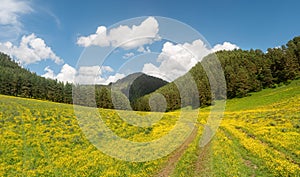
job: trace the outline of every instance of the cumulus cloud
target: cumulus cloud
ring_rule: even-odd
[[[102,66],[100,71],[109,72],[113,72],[114,71],[113,68],[112,68],[109,66]]]
[[[47,78],[55,79],[56,76],[55,75],[53,70],[49,68],[51,67],[47,66],[44,70],[45,72],[46,73],[41,76]]]
[[[115,82],[120,79],[124,78],[126,76],[124,74],[116,73],[117,74],[108,77],[108,79],[103,83],[106,84],[107,84]]]
[[[83,36],[78,38],[77,43],[78,45],[86,47],[93,45],[103,47],[111,45],[107,35],[107,30],[105,26],[99,26],[97,29],[95,34],[91,34],[91,35],[85,37]]]
[[[144,46],[140,46],[137,50],[139,52],[146,53],[150,53],[151,51],[148,45],[146,48]]]
[[[168,42],[164,43],[162,50],[157,59],[160,64],[157,68],[155,65],[149,63],[144,65],[143,72],[147,74],[161,77],[166,80],[171,81],[184,74],[199,61],[205,56],[211,52],[204,43],[200,40],[196,40],[191,43],[175,44]]]
[[[33,10],[30,5],[30,1],[16,0],[1,0],[0,7],[0,34],[1,38],[10,38],[16,36],[20,35],[19,34],[22,30],[22,24],[20,20],[20,16],[26,14],[31,13]]]
[[[124,54],[123,58],[126,59],[130,58],[134,56],[134,54],[135,53],[132,52]]]
[[[114,71],[110,66],[101,66],[103,67],[97,66],[82,66],[77,70],[71,66],[67,64],[64,64],[60,72],[56,75],[53,70],[52,71],[48,65],[45,69],[44,68],[45,74],[41,75],[46,78],[56,79],[63,82],[75,83],[84,84],[109,84],[110,82],[114,82],[122,78],[126,76],[123,74],[117,73],[114,75],[112,75],[107,78],[102,77],[103,72],[104,73],[110,73]]]
[[[76,73],[76,69],[71,66],[67,64],[64,64],[61,69],[60,73],[56,75],[52,69],[48,66],[44,69],[45,72],[46,73],[41,76],[43,77],[52,79],[56,79],[60,81],[65,82],[74,83],[75,76],[77,72]]]
[[[115,75],[111,75],[107,78],[103,77],[103,74],[106,73],[110,73],[114,71],[110,66],[81,66],[78,71],[76,75],[75,80],[76,83],[85,84],[104,84],[106,85],[110,83],[110,82],[114,82],[122,78],[126,76],[124,74],[116,73]]]
[[[72,83],[74,81],[76,73],[76,69],[71,66],[67,64],[64,64],[60,72],[55,78],[60,81],[65,82],[67,82]]]
[[[25,14],[33,11],[28,2],[29,1],[11,0],[2,0],[0,6],[0,24],[3,25],[18,25],[20,24],[19,17],[20,14]]]
[[[108,32],[106,26],[99,26],[96,31],[96,33],[88,36],[82,36],[77,39],[77,44],[84,47],[92,46],[93,45],[103,47],[110,46],[117,47],[121,47],[126,50],[137,48],[144,46],[144,45],[153,43],[155,41],[160,40],[160,36],[158,34],[159,29],[159,25],[157,21],[154,17],[149,17],[143,21],[140,25],[133,25],[132,27],[124,25],[120,25],[119,27],[113,28]]]
[[[159,62],[159,66],[156,66],[150,63],[146,63],[141,71],[147,74],[164,79],[168,81],[172,81],[177,78],[181,76],[191,69],[195,64],[202,60],[202,58],[213,52],[221,50],[232,50],[239,47],[235,45],[228,42],[224,42],[223,44],[219,44],[210,49],[205,44],[202,40],[199,39],[192,42],[193,43],[175,44],[168,42],[164,43],[162,50],[157,59],[157,62]]]
[[[0,51],[9,55],[10,55],[17,60],[22,64],[29,64],[39,62],[39,61],[48,59],[52,60],[57,64],[62,64],[63,60],[56,55],[49,46],[47,46],[44,40],[35,36],[35,34],[32,34],[27,36],[23,36],[19,45],[20,46],[15,46],[10,42],[0,43]]]
[[[224,50],[231,50],[238,49],[240,48],[236,45],[229,42],[224,42],[223,44],[219,44],[215,45],[212,49],[213,52]]]
[[[85,84],[102,83],[105,81],[101,76],[102,70],[101,72],[100,66],[81,66],[78,70],[78,71],[75,78],[75,83]]]

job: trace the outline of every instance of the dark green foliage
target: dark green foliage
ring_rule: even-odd
[[[0,53],[0,94],[47,100],[52,101],[66,103],[73,103],[73,98],[76,98],[75,104],[105,108],[116,109],[130,109],[130,105],[135,110],[150,111],[149,100],[153,99],[153,93],[161,95],[165,98],[167,111],[178,109],[182,107],[190,106],[194,108],[201,106],[211,105],[213,99],[231,98],[248,96],[249,93],[259,91],[264,88],[274,88],[283,84],[287,84],[291,81],[300,77],[300,37],[296,37],[280,48],[269,48],[265,54],[260,50],[245,50],[221,51],[206,56],[201,62],[197,64],[185,75],[168,84],[166,81],[140,73],[132,74],[118,81],[107,86],[99,85],[94,86],[88,85],[75,85],[41,77],[21,67],[8,56],[4,54]],[[217,56],[224,72],[226,83],[222,84],[217,84],[223,80],[221,75],[216,74],[219,69],[211,58]],[[220,87],[226,85],[226,88]],[[195,84],[196,90],[193,89]],[[194,84],[191,80],[195,81]]]
[[[300,70],[300,37],[295,37],[294,39],[288,42],[286,46],[282,46],[281,48],[268,49],[268,53],[266,54],[267,58],[271,60],[271,67],[272,75],[274,79],[274,82],[278,84],[278,83],[285,82],[288,80],[292,80],[299,76]]]
[[[162,86],[167,84],[167,82],[161,79],[157,78],[141,73],[134,73],[124,78],[119,80],[115,83],[112,83],[108,85],[95,85],[97,86],[89,85],[76,85],[73,90],[74,103],[80,105],[95,107],[96,106],[100,108],[116,109],[125,110],[131,109],[131,104],[137,99],[141,97],[154,91]]]
[[[161,79],[144,74],[142,74],[136,78],[132,83],[130,86],[129,91],[129,98],[130,102],[132,102],[141,97],[154,91],[163,86],[169,83]]]
[[[111,89],[116,91],[116,90],[121,92],[128,98],[130,102],[132,102],[141,97],[152,92],[165,85],[169,82],[167,82],[163,80],[162,79],[147,75],[143,73],[133,73],[124,78],[119,80],[114,83],[110,84]]]
[[[222,65],[224,72],[226,80],[227,86],[227,97],[230,98],[239,97],[243,97],[247,96],[249,92],[259,91],[264,87],[268,86],[268,84],[272,84],[272,80],[270,72],[267,68],[268,68],[266,60],[267,60],[261,52],[252,50],[248,51],[238,50],[232,51],[221,51],[216,53]]]
[[[104,86],[96,86],[95,94],[97,107],[104,108],[112,109],[114,108],[113,105],[111,95],[111,90],[108,88]]]
[[[65,84],[56,80],[48,79],[37,75],[33,73],[28,70],[21,67],[8,56],[0,52],[0,94],[1,94],[31,98],[47,100],[56,102],[67,103],[72,103],[72,86],[69,82]]]
[[[291,81],[300,77],[300,37],[295,37],[294,39],[288,42],[285,47],[269,49],[265,54],[260,50],[245,50],[221,51],[208,55],[199,63],[190,70],[187,74],[192,75],[197,85],[199,97],[200,106],[206,106],[212,104],[212,98],[219,99],[228,98],[243,97],[248,96],[250,92],[254,92],[259,91],[264,88],[273,88],[283,83],[287,84]],[[179,109],[184,106],[191,106],[195,105],[193,101],[188,105],[182,104],[185,100],[179,92],[176,83],[184,82],[184,76],[176,80],[155,91],[155,93],[159,93],[165,96],[167,103],[167,111]],[[212,73],[217,73],[215,66],[211,57],[215,57],[216,54],[221,64],[227,84],[219,84],[221,85],[226,85],[226,93],[222,93],[222,88],[215,87],[211,87],[210,85],[223,80],[217,75],[209,79],[208,79],[206,71],[210,71]],[[149,100],[151,94],[138,99],[138,100],[134,105],[135,110],[149,110]],[[205,70],[204,67],[209,68]]]

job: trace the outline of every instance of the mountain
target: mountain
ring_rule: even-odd
[[[122,106],[118,108],[128,109],[128,99],[131,102],[141,97],[154,91],[162,86],[166,85],[168,82],[164,81],[161,79],[150,76],[143,73],[137,73],[131,74],[122,79],[121,79],[116,82],[109,85],[95,85],[95,98],[90,97],[93,85],[74,85],[70,83],[65,83],[39,76],[22,67],[7,55],[0,52],[0,94],[46,100],[64,103],[73,103],[72,88],[84,93],[79,95],[81,98],[76,100],[76,104],[88,106],[93,106],[94,101],[90,99],[96,99],[97,107],[106,108],[115,108],[112,102],[111,88],[115,91],[113,95],[118,97],[118,102],[122,102]],[[115,92],[120,90],[120,93]],[[123,103],[127,104],[125,107]]]
[[[168,82],[156,77],[150,76],[140,72],[136,73],[134,73],[129,75],[124,78],[119,80],[112,84],[111,85],[112,89],[121,91],[122,93],[126,95],[130,102],[132,102],[141,97],[152,92],[165,85],[169,83]]]
[[[109,84],[108,86],[98,85],[95,88],[96,97],[95,95],[97,107],[113,109],[130,110],[135,101],[141,97],[152,92],[169,83],[161,79],[147,75],[143,73],[139,72],[138,73],[134,73],[127,76],[119,80],[114,83]],[[88,104],[92,102],[88,97],[86,98],[81,98],[83,101],[77,104],[92,106]],[[88,88],[84,88],[86,89],[82,97],[86,95],[90,95]],[[87,87],[89,86],[84,86]]]
[[[167,104],[167,111],[175,110],[187,106],[191,106],[195,108],[212,104],[213,97],[217,99],[243,97],[249,96],[253,92],[259,91],[265,88],[274,88],[283,84],[287,84],[300,77],[300,37],[296,37],[281,47],[269,48],[266,53],[259,50],[246,50],[220,51],[205,57],[201,62],[197,64],[186,74],[172,82],[168,83],[164,80],[141,73],[135,73],[107,86],[99,85],[95,85],[95,93],[91,92],[93,86],[79,86],[41,77],[30,71],[21,67],[8,56],[0,52],[0,94],[53,101],[65,103],[73,103],[72,87],[81,91],[86,94],[79,95],[80,99],[76,100],[76,104],[88,106],[94,106],[95,98],[97,107],[105,108],[128,109],[130,105],[135,110],[150,111],[149,100],[153,96],[158,94],[163,95]],[[222,92],[223,88],[211,92],[209,80],[203,67],[204,66],[210,67],[212,74],[211,80],[218,82],[221,80],[218,75],[214,74],[215,65],[211,59],[217,55],[222,67],[226,81],[226,93]],[[191,79],[193,80],[197,90],[190,90]],[[184,89],[177,89],[179,85]]]

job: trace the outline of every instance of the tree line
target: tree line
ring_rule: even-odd
[[[157,93],[163,95],[167,103],[167,111],[175,110],[185,106],[190,106],[195,107],[200,106],[204,107],[212,104],[213,98],[217,99],[221,99],[224,97],[224,93],[218,93],[218,91],[211,91],[210,82],[203,66],[215,66],[212,59],[216,55],[222,67],[226,81],[226,93],[227,98],[243,97],[247,96],[252,92],[256,92],[261,90],[264,88],[274,88],[282,84],[287,84],[292,80],[300,78],[300,37],[296,37],[281,47],[269,48],[265,53],[260,50],[244,50],[238,49],[231,51],[219,51],[213,54],[206,56],[201,62],[197,64],[185,75],[177,79],[173,82],[157,90],[152,94]],[[198,98],[195,100],[199,100],[199,106],[196,102],[185,100],[192,98],[182,96],[191,90],[186,90],[178,89],[177,84],[186,82],[187,78],[187,75],[191,75],[195,81],[197,85],[198,92],[195,92]],[[150,111],[149,100],[153,95],[150,94],[138,99],[133,106],[135,110]],[[191,105],[185,105],[185,102],[189,102]],[[217,78],[212,78],[215,80],[222,80]]]
[[[81,85],[61,82],[57,80],[50,79],[39,76],[35,73],[29,71],[29,70],[22,67],[6,54],[0,52],[0,94],[29,98],[45,100],[56,102],[72,104],[74,96],[76,98],[75,103],[79,105],[90,106],[96,106],[100,108],[119,109],[130,109],[130,102],[134,102],[138,98],[154,91],[158,88],[169,83],[164,80],[141,73],[134,73],[114,83],[107,85]]]
[[[49,79],[39,76],[35,73],[31,72],[27,69],[20,67],[18,63],[13,60],[6,54],[0,53],[0,94],[15,96],[21,97],[38,99],[47,100],[55,102],[66,103],[72,103],[72,84],[60,82],[56,80]]]
[[[105,86],[101,85],[91,86],[74,85],[70,83],[64,83],[57,80],[48,79],[40,76],[21,67],[6,54],[0,53],[0,94],[53,101],[64,103],[73,103],[73,96],[77,98],[75,103],[80,105],[91,106],[95,106],[103,108],[128,109],[131,107],[135,110],[150,111],[149,99],[156,99],[153,95],[162,94],[167,104],[167,111],[175,110],[185,106],[190,106],[195,107],[211,105],[213,98],[221,99],[227,96],[227,98],[243,97],[247,96],[252,92],[259,91],[264,88],[273,88],[283,84],[287,84],[292,80],[300,78],[300,37],[295,37],[286,44],[275,48],[269,48],[265,53],[260,50],[243,50],[239,49],[231,51],[219,51],[213,54],[210,54],[197,64],[185,75],[170,83],[161,80],[141,73],[129,76],[115,83]],[[206,65],[213,66],[214,64],[211,58],[217,56],[223,69],[226,82],[226,93],[218,93],[218,91],[211,91],[209,79],[203,67]],[[177,89],[181,85],[183,89],[190,84],[189,80],[192,77],[195,82],[197,90]],[[196,98],[190,96],[196,93],[198,98]],[[80,96],[75,93],[86,93]],[[75,92],[72,96],[72,88]],[[214,78],[214,80],[219,80],[219,78]]]

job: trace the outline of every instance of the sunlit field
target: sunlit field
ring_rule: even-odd
[[[198,118],[197,129],[198,133],[193,140],[186,148],[178,160],[174,161],[174,168],[170,168],[167,175],[172,176],[300,176],[300,81],[297,80],[288,85],[255,93],[248,97],[237,99],[228,100],[224,117],[218,130],[212,141],[203,148],[199,147],[199,143],[202,133],[202,129],[210,109],[206,108],[200,109]],[[142,176],[158,176],[169,163],[170,159],[179,152],[175,151],[168,156],[156,160],[145,162],[128,162],[113,158],[99,151],[85,136],[80,128],[72,105],[55,103],[0,95],[0,176]],[[115,110],[99,109],[100,114],[108,127],[121,137],[138,142],[151,141],[166,135],[176,124],[180,111],[165,113],[160,121],[152,127],[139,127],[128,124],[121,119]],[[147,113],[137,112],[141,115]]]

